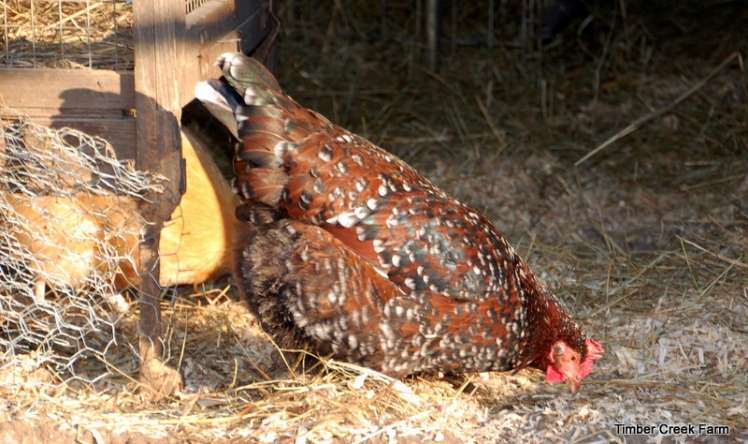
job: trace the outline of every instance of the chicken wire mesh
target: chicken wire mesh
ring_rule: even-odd
[[[185,0],[185,12],[189,14],[190,13],[198,9],[203,5],[209,2],[211,0]]]
[[[0,164],[4,172],[0,177],[0,369],[13,365],[23,355],[36,351],[55,367],[57,372],[82,381],[93,382],[108,373],[93,374],[82,370],[84,362],[105,362],[110,349],[117,344],[117,326],[129,307],[123,292],[138,285],[137,249],[145,223],[136,210],[147,194],[160,192],[160,177],[136,171],[130,163],[117,160],[110,145],[102,139],[68,128],[48,129],[21,118],[0,123]]]
[[[19,68],[90,68],[120,70],[132,70],[134,66],[133,19],[132,0],[0,0],[0,66]],[[194,12],[207,3],[214,0],[173,0],[183,2],[186,14]]]
[[[20,68],[43,67],[62,68],[100,68],[120,70],[133,70],[132,0],[0,0],[0,41],[3,49],[0,55],[0,66]]]

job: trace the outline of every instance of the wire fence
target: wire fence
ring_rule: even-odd
[[[198,9],[203,5],[207,3],[212,0],[185,0],[185,12],[188,14]]]
[[[19,357],[36,351],[60,373],[91,383],[107,373],[90,374],[80,369],[91,358],[104,361],[112,346],[117,344],[117,325],[130,307],[125,293],[139,284],[137,257],[138,246],[145,223],[136,210],[145,195],[160,191],[161,178],[136,171],[130,163],[117,160],[110,145],[103,140],[68,128],[54,130],[20,119],[0,123],[0,165],[4,171],[0,178],[0,369],[14,364]]]
[[[133,70],[132,4],[131,0],[0,0],[0,42],[2,49],[0,56],[0,66],[20,68],[43,67],[52,68],[100,68],[120,70]]]
[[[133,21],[132,0],[0,0],[0,66],[19,68],[90,68],[120,70],[132,70],[134,66]],[[184,2],[185,13],[190,14],[212,0],[174,0]]]

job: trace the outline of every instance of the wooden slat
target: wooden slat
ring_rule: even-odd
[[[178,204],[183,186],[182,177],[181,139],[179,127],[180,109],[180,72],[184,69],[181,45],[184,39],[184,3],[172,0],[136,0],[134,4],[135,70],[137,149],[137,168],[160,173],[167,178],[163,194],[151,196],[156,203],[142,207],[143,216],[151,222],[140,246],[142,280],[140,302],[140,330],[141,375],[149,385],[163,389],[165,395],[176,387],[169,387],[175,375],[173,371],[169,372],[158,360],[161,354],[160,288],[158,282],[158,242],[161,226]]]
[[[218,41],[211,41],[199,47],[196,59],[196,75],[195,82],[202,80],[221,77],[221,73],[216,64],[218,57],[222,54],[228,52],[236,52],[240,50],[239,41],[239,35],[237,31],[233,31],[223,37],[225,38]]]
[[[185,20],[186,32],[186,39],[202,43],[219,38],[236,28],[237,20],[235,13],[235,2],[227,0],[210,0],[186,16]],[[256,0],[249,0],[252,3]]]
[[[133,73],[107,70],[37,69],[0,69],[0,97],[5,105],[32,117],[37,116],[45,117],[65,113],[64,114],[122,116],[135,106],[134,80]]]
[[[200,71],[204,64],[202,48],[205,45],[211,45],[219,41],[221,46],[227,51],[235,51],[238,46],[237,42],[238,36],[229,34],[235,23],[234,6],[232,1],[222,0],[210,0],[186,16],[186,24],[184,45],[182,47],[182,59],[185,64],[185,68],[182,72],[181,82],[184,86],[184,93],[182,99],[183,106],[190,102],[192,94],[188,94],[188,87],[193,87],[200,80],[205,79],[206,75]],[[211,72],[212,77],[216,77],[217,70]]]
[[[182,84],[193,86],[204,77],[200,74],[201,59],[201,47],[206,42],[212,41],[210,27],[203,26],[203,23],[210,21],[224,22],[233,21],[233,9],[229,2],[221,0],[210,0],[186,16],[186,20],[185,43],[182,48],[183,54],[182,54],[186,67],[182,75]],[[186,98],[182,102],[183,106],[190,102]],[[226,44],[230,48],[232,44],[227,40]]]

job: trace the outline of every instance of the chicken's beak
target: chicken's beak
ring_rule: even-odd
[[[581,384],[581,380],[574,378],[566,378],[566,382],[572,394],[576,393],[579,389]]]

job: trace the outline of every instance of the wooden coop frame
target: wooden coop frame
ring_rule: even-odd
[[[143,116],[148,111],[137,103],[136,96],[140,93],[152,98],[166,110],[171,110],[179,119],[179,109],[192,100],[196,81],[220,75],[213,63],[222,52],[241,50],[248,51],[255,47],[266,34],[269,25],[267,13],[269,6],[269,0],[133,0],[135,70],[45,68],[41,67],[19,68],[5,65],[0,56],[0,103],[27,116],[37,123],[55,127],[68,126],[105,138],[110,142],[121,159],[136,159],[142,145],[136,130],[137,115]],[[68,2],[72,0],[25,0],[30,2],[43,3]],[[4,25],[0,16],[0,28]]]
[[[161,356],[158,271],[157,254],[160,228],[176,207],[184,190],[184,167],[181,155],[180,121],[182,108],[194,98],[194,84],[200,80],[220,76],[214,62],[222,52],[242,50],[247,53],[261,42],[270,28],[270,2],[266,0],[134,0],[132,4],[134,70],[49,68],[43,67],[17,67],[0,64],[0,102],[13,112],[19,112],[35,122],[52,127],[72,127],[104,138],[111,143],[119,159],[132,159],[139,169],[160,173],[168,179],[164,194],[158,196],[156,203],[142,208],[143,216],[152,222],[140,247],[141,271],[144,275],[140,304],[141,314],[140,325],[141,376],[153,385],[160,386],[158,370],[148,371],[148,361]],[[71,2],[77,0],[28,0],[33,10],[34,4]],[[5,50],[7,54],[8,36],[6,15]]]

